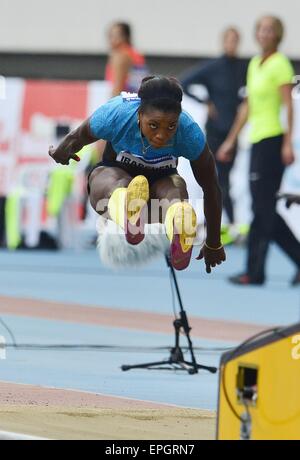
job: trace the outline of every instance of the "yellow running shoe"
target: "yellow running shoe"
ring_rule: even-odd
[[[188,267],[191,257],[194,240],[196,236],[197,220],[196,214],[192,206],[186,202],[176,202],[168,208],[165,220],[166,233],[171,243],[170,250],[170,261],[173,267],[177,270],[182,270]]]
[[[132,179],[127,188],[125,204],[125,221],[124,219],[125,234],[127,242],[133,245],[139,244],[144,238],[144,226],[146,222],[147,212],[147,203],[149,199],[149,184],[147,178],[140,174]]]

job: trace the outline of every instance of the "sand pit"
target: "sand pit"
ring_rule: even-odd
[[[9,431],[53,439],[87,440],[91,439],[114,440],[198,440],[215,439],[216,416],[214,412],[195,409],[178,408],[166,405],[69,390],[64,390],[0,382],[0,430]]]

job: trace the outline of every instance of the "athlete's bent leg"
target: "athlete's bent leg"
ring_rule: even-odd
[[[194,210],[191,205],[187,202],[188,196],[186,185],[184,179],[180,176],[175,174],[158,180],[153,185],[150,190],[151,202],[151,217],[157,216],[159,221],[165,223],[166,233],[171,243],[170,250],[170,257],[173,267],[179,270],[185,269],[189,264],[192,252],[193,243],[196,235],[197,218]]]
[[[133,178],[127,173],[117,167],[104,167],[95,168],[89,179],[90,195],[91,203],[96,212],[112,220],[125,230],[126,241],[131,244],[139,244],[144,238],[144,225],[147,220],[146,205],[149,199],[149,187],[147,179],[142,174]]]

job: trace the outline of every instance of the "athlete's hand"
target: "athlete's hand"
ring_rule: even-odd
[[[226,260],[226,255],[223,246],[219,249],[210,249],[204,244],[200,251],[199,256],[195,259],[199,260],[204,259],[204,260],[206,267],[206,271],[207,273],[211,273],[211,268],[213,268],[220,264]]]
[[[282,159],[283,163],[287,166],[291,165],[295,160],[295,157],[293,149],[292,142],[288,140],[283,142],[282,151],[281,150]]]
[[[56,149],[51,145],[49,148],[48,154],[49,154],[51,158],[53,158],[56,163],[59,163],[63,165],[69,165],[69,161],[72,159],[78,162],[80,161],[80,157],[74,153],[70,153],[68,148],[64,148],[58,147]]]
[[[208,113],[208,117],[213,120],[215,120],[217,119],[219,115],[216,107],[210,100],[207,104]]]
[[[225,140],[221,145],[217,151],[216,154],[216,159],[221,162],[227,162],[231,161],[232,157],[232,153],[234,148],[235,143],[230,140]]]

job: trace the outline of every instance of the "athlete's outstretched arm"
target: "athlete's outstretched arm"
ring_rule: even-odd
[[[222,204],[222,195],[218,180],[214,158],[207,144],[197,160],[191,161],[191,165],[195,179],[203,190],[204,196],[204,212],[206,220],[207,232],[206,242],[202,248],[198,257],[200,259],[205,258],[206,270],[209,274],[211,272],[211,268],[222,263],[226,258],[224,249],[221,242],[221,226]]]
[[[75,154],[78,152],[86,145],[90,144],[98,140],[91,134],[90,127],[89,119],[87,119],[76,129],[69,133],[60,143],[57,148],[50,146],[49,150],[49,154],[56,162],[64,165],[68,165],[70,158],[80,162],[80,158]]]

